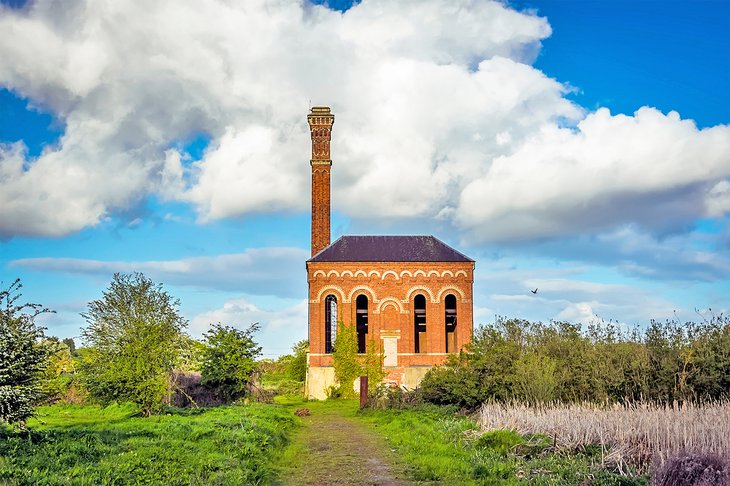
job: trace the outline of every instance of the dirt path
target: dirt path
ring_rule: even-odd
[[[311,415],[303,418],[304,426],[298,431],[293,440],[289,463],[284,465],[280,484],[287,486],[302,485],[405,485],[414,484],[406,480],[403,466],[398,464],[396,456],[383,439],[365,425],[347,416],[341,409],[317,406],[310,409]]]

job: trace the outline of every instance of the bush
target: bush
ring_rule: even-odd
[[[171,373],[180,362],[187,341],[184,332],[187,323],[178,313],[179,301],[173,299],[167,292],[140,273],[130,274],[116,273],[102,299],[90,302],[86,313],[82,314],[89,326],[81,333],[89,348],[83,357],[81,365],[85,386],[92,398],[104,404],[129,401],[140,405],[142,414],[147,416],[161,409],[166,400],[170,397],[172,388]]]
[[[203,384],[218,389],[226,401],[233,401],[245,397],[247,390],[252,383],[257,367],[256,359],[261,353],[261,348],[253,339],[253,335],[259,328],[259,323],[254,323],[244,331],[218,324],[212,326],[211,331],[205,334],[206,347],[203,353],[201,368]]]
[[[636,329],[626,331],[609,321],[585,327],[565,322],[536,323],[518,319],[499,319],[494,323],[477,329],[466,353],[450,356],[445,366],[434,368],[427,373],[420,385],[423,399],[438,404],[453,404],[472,409],[485,400],[509,401],[518,400],[540,403],[556,400],[562,402],[629,403],[641,400],[660,403],[691,401],[706,402],[725,398],[730,388],[730,319],[719,314],[701,323],[652,322],[643,333]]]
[[[355,380],[361,376],[368,376],[369,387],[375,387],[382,381],[386,374],[383,369],[383,355],[376,350],[377,345],[374,340],[370,340],[367,344],[366,354],[362,355],[358,354],[357,334],[354,325],[348,326],[339,320],[337,336],[334,343],[333,364],[337,386],[330,388],[327,393],[329,398],[354,398],[356,394],[353,385]]]
[[[483,433],[478,437],[474,444],[476,447],[490,449],[505,457],[507,454],[516,450],[517,446],[524,444],[525,440],[521,435],[511,430],[496,430]]]
[[[306,379],[307,365],[307,354],[309,351],[309,340],[303,340],[294,344],[292,348],[293,355],[292,355],[290,360],[288,360],[286,368],[288,377],[292,380],[303,383]]]
[[[42,342],[44,336],[43,329],[36,325],[35,318],[40,314],[51,311],[36,304],[16,304],[20,296],[19,291],[22,287],[18,279],[6,290],[0,291],[0,421],[12,424],[17,423],[23,426],[25,419],[33,415],[35,406],[43,395],[41,384],[51,351],[49,347]]]

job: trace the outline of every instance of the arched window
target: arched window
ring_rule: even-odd
[[[419,294],[414,297],[414,335],[415,347],[414,352],[418,353],[427,352],[426,337],[426,301],[425,296]]]
[[[325,299],[325,353],[333,353],[333,346],[337,331],[338,316],[337,313],[337,298],[333,295],[328,295]]]
[[[445,306],[445,322],[446,344],[446,353],[452,353],[457,351],[456,338],[457,312],[457,300],[455,296],[450,294],[444,298]]]
[[[356,328],[358,344],[358,353],[366,353],[366,341],[368,330],[368,301],[367,296],[361,294],[356,299]]]

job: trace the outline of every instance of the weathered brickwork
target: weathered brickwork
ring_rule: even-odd
[[[334,118],[327,107],[314,107],[308,117],[312,138],[312,259],[306,263],[309,292],[309,351],[306,389],[310,398],[326,398],[326,388],[334,384],[331,347],[336,336],[332,330],[333,318],[353,326],[366,314],[367,332],[362,332],[360,337],[374,343],[385,358],[386,381],[411,388],[415,387],[429,368],[444,362],[450,353],[457,353],[471,341],[473,329],[473,310],[472,297],[474,262],[432,237],[343,237],[330,246],[330,146],[331,130]],[[374,254],[368,250],[382,247],[376,244],[368,244],[363,248],[357,238],[370,238],[383,244],[395,245]],[[367,298],[366,309],[356,309],[359,295]],[[417,310],[416,298],[423,304]]]
[[[328,295],[334,295],[337,299],[339,319],[348,324],[355,322],[355,302],[358,295],[365,295],[368,300],[368,339],[374,338],[376,343],[381,341],[381,330],[399,331],[398,348],[398,366],[431,365],[442,363],[446,358],[445,295],[455,295],[457,304],[456,352],[471,340],[473,320],[472,311],[473,263],[342,263],[336,262],[324,263],[308,262],[307,267],[309,290],[309,314],[310,366],[331,366],[331,355],[325,353],[325,300]],[[426,298],[426,350],[415,354],[414,297],[420,294]]]
[[[330,244],[330,171],[332,163],[330,156],[330,146],[332,126],[335,118],[327,107],[313,107],[308,117],[312,142],[312,157],[310,162],[312,170],[312,217],[311,250],[313,256]]]

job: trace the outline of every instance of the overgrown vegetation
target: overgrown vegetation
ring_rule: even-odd
[[[523,435],[511,430],[496,430],[482,435],[475,421],[468,416],[458,413],[454,407],[440,407],[432,405],[418,405],[407,409],[368,409],[360,415],[361,419],[376,426],[378,432],[386,437],[389,443],[410,467],[410,476],[417,481],[438,484],[456,484],[465,485],[486,484],[514,485],[521,484],[562,485],[579,484],[628,486],[648,484],[647,476],[630,477],[602,466],[600,447],[589,447],[566,452],[553,449],[551,438],[544,435]]]
[[[275,395],[288,395],[298,397],[303,396],[304,383],[306,378],[307,364],[307,354],[309,350],[309,342],[305,339],[294,344],[292,348],[292,354],[287,354],[280,357],[276,360],[266,359],[258,362],[261,373],[261,383],[265,390]]]
[[[140,405],[142,414],[149,415],[160,410],[172,390],[171,374],[180,361],[186,340],[184,332],[187,323],[178,312],[179,302],[141,273],[129,274],[116,273],[101,299],[90,302],[87,310],[83,315],[89,325],[81,332],[89,351],[81,363],[85,386],[92,398],[103,404],[130,401]]]
[[[41,341],[44,337],[43,329],[36,325],[35,317],[50,310],[36,304],[19,304],[18,300],[21,296],[19,292],[22,287],[20,281],[16,280],[5,290],[0,290],[0,422],[23,425],[25,420],[33,414],[34,408],[43,395],[41,383],[52,349]]]
[[[219,390],[225,400],[230,402],[244,397],[252,381],[253,376],[258,366],[255,360],[261,355],[261,347],[254,341],[253,336],[259,329],[259,324],[255,323],[242,331],[229,326],[213,325],[211,330],[205,334],[206,346],[203,351],[201,368],[202,378],[202,383]]]
[[[368,376],[368,381],[373,387],[382,381],[386,374],[383,369],[383,355],[379,352],[377,344],[373,338],[367,342],[365,354],[358,354],[358,341],[355,325],[346,325],[343,321],[339,321],[337,335],[334,342],[333,363],[337,385],[328,391],[329,397],[353,398],[357,395],[352,383],[361,376]]]
[[[545,324],[516,319],[498,319],[495,323],[476,330],[468,353],[451,356],[446,365],[431,370],[422,381],[420,392],[426,401],[475,409],[485,401],[524,401],[532,403],[562,402],[629,403],[640,401],[663,403],[716,400],[725,397],[730,389],[730,319],[720,314],[698,323],[660,322],[652,321],[645,331],[634,329],[627,331],[611,322],[592,325],[583,330],[580,325],[563,322]]]
[[[153,417],[139,417],[140,407],[130,404],[101,408],[97,406],[51,406],[38,408],[38,420],[32,419],[28,423],[33,432],[19,432],[0,427],[0,484],[172,484],[272,484],[275,474],[273,461],[287,443],[296,419],[287,408],[270,405],[225,406],[212,409],[166,409],[165,414]]]
[[[716,454],[730,458],[730,404],[726,402],[700,405],[685,404],[681,407],[638,404],[608,407],[588,404],[552,405],[537,407],[514,403],[510,404],[489,403],[482,406],[478,415],[479,422],[483,432],[491,433],[496,430],[509,429],[528,436],[538,434],[549,437],[554,452],[571,452],[600,446],[600,462],[602,467],[625,473],[647,473],[652,466],[661,466],[667,459],[689,451],[702,455]]]

